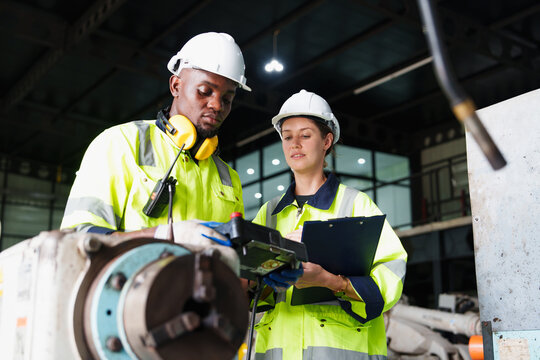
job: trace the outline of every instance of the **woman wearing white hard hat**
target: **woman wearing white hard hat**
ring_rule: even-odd
[[[407,255],[400,242],[389,224],[385,221],[369,277],[352,274],[332,274],[316,263],[303,263],[303,270],[284,270],[264,278],[265,283],[275,289],[259,303],[259,309],[269,309],[257,325],[256,359],[385,359],[387,354],[385,329],[382,313],[392,307],[401,295]],[[285,193],[263,205],[253,222],[275,228],[286,237],[300,242],[304,221],[323,220],[341,217],[381,215],[381,212],[366,194],[340,183],[332,173],[324,172],[325,156],[329,154],[340,135],[339,124],[327,102],[317,94],[303,90],[289,97],[272,121],[281,138],[285,158],[294,175],[294,181]],[[315,286],[330,289],[334,295],[330,301],[300,305],[291,305],[293,288],[307,288]],[[340,246],[339,239],[329,239],[328,247]]]

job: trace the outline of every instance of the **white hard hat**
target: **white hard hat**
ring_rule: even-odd
[[[330,128],[334,136],[333,143],[334,144],[339,140],[340,134],[340,126],[329,105],[325,99],[315,93],[302,90],[295,94],[294,94],[285,101],[280,110],[278,115],[272,118],[272,123],[275,128],[281,137],[281,131],[282,119],[295,116],[305,116],[314,117],[322,122]]]
[[[235,42],[232,36],[226,33],[206,32],[198,35],[190,39],[180,50],[177,54],[172,57],[168,63],[167,67],[173,74],[178,76],[183,68],[192,68],[205,70],[220,75],[236,82],[243,90],[252,91],[246,84],[246,79],[244,75],[245,67],[243,56],[239,47]]]

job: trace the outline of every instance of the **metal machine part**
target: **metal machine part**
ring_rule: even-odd
[[[481,327],[479,315],[476,313],[468,313],[462,314],[454,313],[450,313],[438,310],[428,309],[402,304],[396,304],[391,310],[392,317],[411,321],[433,328],[450,332],[456,334],[462,334],[468,336],[477,335],[481,334]]]
[[[441,35],[439,21],[435,9],[435,2],[431,0],[417,0],[423,25],[424,30],[433,60],[435,74],[442,89],[451,105],[454,114],[458,120],[464,124],[479,146],[494,170],[498,170],[506,165],[506,161],[499,149],[476,113],[476,107],[473,101],[465,92],[458,82],[452,70]]]
[[[37,359],[44,360],[64,358],[75,359],[212,359],[233,358],[241,344],[247,329],[248,315],[247,299],[234,269],[221,260],[219,252],[215,248],[194,252],[174,243],[147,238],[120,239],[114,236],[54,231],[41,234],[14,246],[0,254],[0,272],[3,276],[3,291],[0,295],[0,345],[3,359]]]
[[[540,156],[539,145],[540,123],[537,118],[540,111],[540,88],[479,110],[479,114],[486,122],[492,135],[503,148],[509,149],[507,155],[508,165],[503,169],[494,173],[485,161],[481,150],[466,133],[469,183],[472,210],[475,262],[480,314],[485,331],[483,338],[485,351],[490,353],[494,359],[540,359],[540,301],[540,285],[537,277],[540,272],[539,220],[540,206]]]
[[[179,354],[186,359],[232,359],[244,339],[248,321],[247,310],[248,303],[238,280],[231,270],[216,257],[199,254],[174,258],[173,256],[158,262],[151,263],[127,284],[123,309],[123,323],[127,341],[139,358],[177,359]],[[171,288],[178,278],[178,274],[186,274],[186,281]]]
[[[388,360],[425,360],[429,359],[450,360],[471,360],[470,338],[477,338],[482,331],[475,298],[464,294],[440,294],[439,299],[439,307],[445,310],[429,309],[408,305],[406,295],[388,312],[384,314],[388,341]],[[469,337],[469,345],[463,343]],[[476,354],[479,349],[473,349]],[[464,309],[465,313],[460,312]]]

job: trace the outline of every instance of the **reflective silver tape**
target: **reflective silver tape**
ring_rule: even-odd
[[[379,262],[375,264],[374,263],[373,269],[380,265],[384,265],[385,266],[393,273],[403,282],[405,277],[406,271],[406,263],[404,260],[400,259],[396,259],[388,262]]]
[[[383,355],[370,355],[366,353],[351,350],[347,350],[329,347],[315,346],[310,346],[303,350],[303,359],[321,359],[344,360],[385,360],[388,358]],[[351,341],[355,341],[352,338]]]
[[[67,202],[64,216],[68,216],[76,211],[86,211],[104,219],[107,223],[112,225],[118,228],[121,222],[121,218],[116,215],[112,206],[106,204],[101,200],[97,198],[93,197],[83,197],[81,198],[69,198]]]
[[[275,348],[267,350],[265,353],[255,353],[255,360],[282,360],[283,358],[283,349],[281,348]]]
[[[216,155],[213,154],[212,156],[220,177],[221,183],[224,185],[232,187],[233,186],[229,169],[226,163]]]
[[[156,166],[153,147],[150,136],[150,131],[148,131],[150,126],[148,123],[141,120],[133,122],[138,129],[139,133],[139,152],[138,157],[139,161],[138,166]]]
[[[337,216],[337,218],[348,217],[352,216],[353,212],[355,198],[359,192],[358,190],[348,186],[345,187],[343,198],[342,196],[341,202]]]
[[[281,302],[284,302],[286,299],[286,292],[277,292],[275,296],[275,303],[276,305]]]
[[[265,226],[269,227],[273,229],[276,229],[277,225],[277,215],[272,216],[272,214],[274,210],[277,206],[282,196],[283,195],[278,195],[269,201],[267,205],[266,212],[266,222]]]
[[[88,232],[91,228],[95,227],[95,225],[86,223],[85,224],[81,224],[75,227],[75,231],[80,232],[84,232],[84,233]]]

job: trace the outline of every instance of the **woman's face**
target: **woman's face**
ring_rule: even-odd
[[[334,137],[330,132],[323,139],[319,129],[312,119],[301,117],[292,117],[284,121],[282,125],[282,142],[283,150],[287,163],[294,173],[315,173],[322,170],[326,151],[331,145]]]

